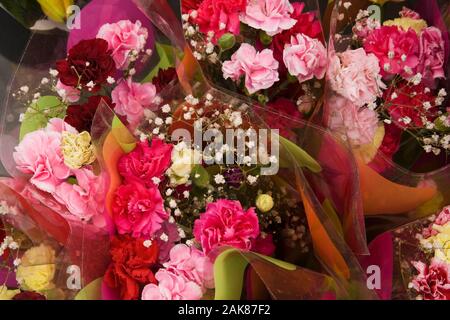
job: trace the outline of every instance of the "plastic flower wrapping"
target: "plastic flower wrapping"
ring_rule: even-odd
[[[357,4],[343,1],[339,1],[330,6],[329,58],[323,123],[341,139],[349,144],[359,165],[362,198],[370,196],[367,190],[376,183],[386,186],[377,188],[378,203],[364,208],[365,214],[371,217],[365,220],[369,238],[374,239],[369,248],[373,258],[389,248],[393,254],[391,298],[448,299],[448,295],[426,294],[425,282],[418,283],[426,278],[432,281],[426,274],[439,265],[445,270],[448,266],[442,258],[431,259],[434,250],[443,250],[438,242],[417,241],[422,237],[422,228],[432,228],[434,217],[445,211],[448,204],[448,185],[450,170],[448,159],[448,136],[449,44],[448,3],[439,1],[362,1]],[[367,170],[374,179],[382,179],[378,181],[364,178]],[[448,288],[448,278],[443,277],[442,287]]]
[[[318,300],[363,299],[450,299],[449,257],[447,251],[449,204],[447,154],[447,83],[448,32],[444,6],[427,7],[434,14],[384,4],[380,9],[392,20],[372,17],[373,5],[367,9],[343,0],[331,7],[330,30],[324,30],[316,1],[261,0],[255,1],[183,0],[177,8],[163,0],[97,0],[80,2],[75,26],[34,32],[11,84],[2,119],[1,160],[10,176],[0,179],[0,299],[11,300],[220,300],[299,299]],[[59,23],[70,20],[56,3],[38,1],[49,18],[59,13]],[[381,284],[370,277],[374,265],[381,270]],[[377,51],[385,46],[367,41],[386,41],[387,58]],[[389,42],[386,35],[375,35],[386,27],[394,34]],[[415,173],[431,163],[432,173]],[[392,70],[384,68],[392,59]]]

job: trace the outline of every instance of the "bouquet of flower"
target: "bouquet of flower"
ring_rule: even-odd
[[[311,115],[321,100],[323,83],[327,63],[326,52],[319,14],[319,8],[316,1],[291,1],[287,0],[273,1],[256,1],[238,0],[234,1],[207,0],[203,1],[182,1],[182,18],[185,37],[193,52],[194,57],[201,63],[204,72],[212,84],[249,97],[260,104],[297,118],[305,118]]]
[[[325,121],[329,128],[347,140],[364,161],[380,172],[387,170],[392,162],[416,172],[424,172],[448,166],[449,138],[448,88],[449,29],[445,26],[440,12],[445,12],[445,5],[439,7],[436,1],[416,1],[414,7],[402,7],[396,3],[372,1],[360,2],[354,9],[351,2],[337,1],[333,13],[330,41],[330,51],[328,75],[328,92]]]
[[[447,206],[437,211],[437,214],[433,215],[428,218],[398,229],[394,231],[395,238],[396,262],[398,271],[396,271],[399,276],[398,283],[396,290],[396,295],[400,298],[423,300],[450,300],[449,289],[450,280],[449,275],[449,256],[448,251],[449,223],[450,207]]]

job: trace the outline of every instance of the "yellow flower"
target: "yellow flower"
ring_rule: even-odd
[[[438,234],[429,238],[421,240],[421,245],[425,248],[430,249],[434,249],[435,257],[449,264],[450,264],[450,222],[442,226],[434,224],[432,228],[439,232]]]
[[[186,144],[182,142],[175,147],[172,153],[172,165],[167,172],[167,173],[170,178],[171,184],[175,186],[182,185],[187,183],[195,165],[201,163],[201,154],[199,151],[189,148]]]
[[[64,157],[64,161],[67,166],[72,169],[79,169],[85,165],[92,164],[96,159],[94,151],[94,147],[91,143],[91,135],[87,132],[83,132],[79,134],[75,134],[67,132],[63,132],[62,144],[61,149]]]
[[[12,300],[13,297],[20,293],[20,290],[7,290],[9,289],[5,286],[0,286],[0,301],[5,300]]]
[[[74,2],[73,0],[37,0],[40,5],[42,10],[46,16],[50,18],[52,20],[58,22],[63,23],[67,17],[67,8],[75,3]]]
[[[274,206],[274,201],[272,197],[270,195],[266,194],[262,194],[258,196],[256,200],[256,205],[259,210],[264,213],[269,212]]]
[[[49,245],[42,244],[38,247],[34,247],[26,251],[21,260],[21,263],[17,269],[16,278],[22,289],[29,291],[35,291],[39,292],[53,289],[55,287],[53,281],[56,269],[55,262],[55,252]]]
[[[410,28],[411,28],[417,33],[419,33],[428,26],[425,20],[421,19],[415,19],[407,17],[403,17],[401,18],[397,18],[393,20],[388,20],[383,23],[383,25],[388,26],[397,26],[401,28],[406,31]]]

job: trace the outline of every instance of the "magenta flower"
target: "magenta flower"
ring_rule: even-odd
[[[208,204],[207,208],[205,213],[201,214],[200,218],[195,221],[194,228],[195,239],[201,244],[203,251],[207,254],[214,249],[223,246],[229,246],[244,250],[252,250],[252,242],[260,235],[259,222],[254,208],[251,208],[246,211],[243,209],[239,201],[225,200],[219,200],[216,202]]]

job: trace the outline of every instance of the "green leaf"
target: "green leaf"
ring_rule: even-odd
[[[26,134],[30,133],[45,127],[50,119],[55,118],[63,118],[65,115],[66,107],[61,101],[58,97],[52,96],[43,96],[35,103],[29,108],[25,114],[20,128],[19,138],[22,140]]]
[[[192,171],[191,175],[193,183],[197,186],[201,188],[205,188],[208,187],[210,180],[210,176],[208,172],[204,167],[200,165],[196,165]]]
[[[175,48],[170,45],[162,44],[156,41],[155,47],[160,59],[157,65],[153,69],[150,74],[146,76],[142,82],[152,82],[153,78],[157,76],[160,70],[166,70],[172,67],[175,67]]]
[[[242,292],[246,268],[249,263],[249,259],[243,253],[236,249],[229,249],[220,254],[215,261],[214,266],[215,296],[215,300],[239,300],[241,296]],[[296,266],[289,263],[255,253],[251,253],[249,254],[254,255],[280,268],[290,271],[296,270]]]
[[[322,171],[321,165],[312,157],[305,151],[297,145],[289,140],[279,135],[280,144],[293,156],[297,162],[301,167],[305,167],[314,173],[318,173]],[[290,158],[289,160],[280,155],[280,167],[291,167]]]
[[[103,278],[98,278],[89,284],[85,287],[76,295],[75,300],[101,300],[102,296],[101,291],[102,286]]]

